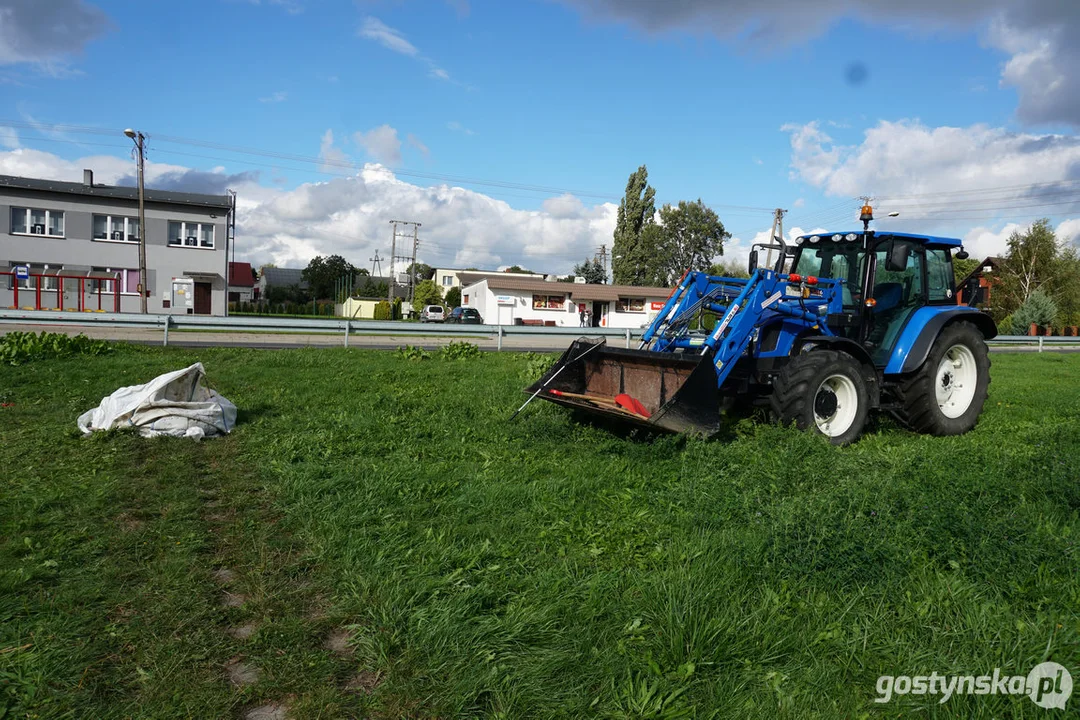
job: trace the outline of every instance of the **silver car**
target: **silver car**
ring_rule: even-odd
[[[429,305],[424,307],[420,319],[421,322],[444,322],[445,318],[444,308],[442,306],[434,305]]]

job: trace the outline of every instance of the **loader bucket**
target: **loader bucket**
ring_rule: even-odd
[[[711,353],[704,355],[646,351],[607,347],[605,343],[582,339],[574,342],[548,372],[524,391],[531,394],[543,387],[538,397],[598,417],[656,430],[712,435],[720,429],[719,395]],[[622,394],[632,396],[643,405],[649,417],[618,408],[611,400]]]

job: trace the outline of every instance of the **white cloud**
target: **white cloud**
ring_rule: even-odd
[[[221,168],[205,171],[150,161],[146,165],[148,186],[163,184],[179,189],[219,192],[226,186],[238,191],[237,258],[260,264],[273,262],[281,266],[303,267],[314,255],[340,254],[362,267],[377,249],[381,255],[389,255],[387,222],[394,217],[422,221],[419,259],[432,265],[490,268],[515,264],[563,275],[601,244],[610,244],[618,208],[610,203],[589,206],[570,196],[555,199],[555,209],[522,210],[484,194],[446,185],[423,187],[399,180],[386,166],[367,163],[353,176],[306,184],[290,190],[261,186],[253,173],[228,174]],[[93,168],[97,183],[130,182],[135,166],[130,158],[90,156],[70,161],[45,152],[23,148],[0,152],[0,173],[81,182],[83,168]],[[333,149],[333,132],[322,135],[323,150]]]
[[[441,80],[457,84],[451,77],[448,71],[441,67],[433,60],[420,52],[416,46],[406,39],[402,32],[385,24],[376,18],[369,16],[364,21],[357,33],[362,38],[373,41],[394,52],[414,58],[427,66],[431,77]]]
[[[1010,55],[1001,75],[1001,84],[1016,88],[1019,96],[1018,116],[1023,120],[1036,123],[1066,122],[1080,127],[1080,74],[1073,70],[1080,65],[1080,4],[1074,0],[883,0],[680,0],[663,4],[650,0],[561,0],[565,4],[577,7],[593,18],[628,22],[650,33],[682,31],[698,34],[708,33],[757,48],[784,46],[813,39],[844,18],[855,18],[868,24],[892,26],[920,34],[946,29],[969,30],[983,34],[986,43]]]
[[[376,18],[368,16],[358,31],[360,37],[376,42],[388,49],[398,53],[412,57],[419,56],[419,50],[405,38],[401,32],[394,28],[388,26]]]
[[[288,95],[286,91],[277,91],[268,96],[259,98],[260,102],[265,103],[279,103],[285,101]]]
[[[472,136],[476,133],[472,130],[463,126],[460,122],[455,121],[451,121],[447,123],[447,128],[452,131],[462,133],[468,136]]]
[[[783,129],[791,134],[792,158],[792,178],[824,190],[827,195],[842,196],[874,195],[888,201],[889,209],[901,210],[905,217],[942,217],[982,214],[992,217],[995,210],[1025,210],[1029,213],[1070,211],[1067,201],[1077,196],[1063,190],[1080,178],[1080,137],[1016,133],[983,125],[929,128],[917,121],[903,120],[895,122],[882,121],[866,131],[861,145],[839,146],[813,122],[802,126],[786,125]],[[1042,202],[1045,206],[1023,207]]]
[[[795,200],[793,204],[793,208],[802,208],[805,204],[805,199],[801,197]]]
[[[378,162],[397,166],[401,161],[401,143],[395,128],[384,124],[366,132],[357,132],[352,136],[355,143],[366,151],[368,155]]]
[[[1062,222],[1057,226],[1056,233],[1058,239],[1080,247],[1080,218],[1075,219],[1069,219]]]
[[[332,129],[327,129],[321,138],[320,144],[319,157],[322,162],[319,169],[323,172],[333,172],[338,168],[350,166],[349,160],[343,151],[335,146],[334,135]]]
[[[421,140],[411,133],[409,133],[406,138],[407,144],[417,150],[426,158],[430,157],[430,150]]]
[[[0,126],[0,145],[8,149],[12,149],[20,147],[19,139],[17,131],[13,128],[6,126]]]

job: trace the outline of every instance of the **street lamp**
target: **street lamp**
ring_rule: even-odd
[[[147,314],[147,277],[145,252],[147,228],[145,217],[144,188],[144,145],[145,137],[142,133],[129,128],[124,131],[125,135],[134,141],[138,153],[137,164],[139,219],[139,288],[141,314]]]

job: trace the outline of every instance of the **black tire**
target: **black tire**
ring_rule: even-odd
[[[990,381],[990,361],[987,347],[982,334],[975,325],[967,322],[954,322],[941,331],[923,365],[914,373],[901,382],[898,393],[901,407],[897,414],[898,419],[912,431],[941,436],[964,434],[974,428],[983,409]],[[960,401],[967,400],[966,409],[960,407],[958,402],[951,402],[957,387],[951,371],[942,364],[949,353],[957,363],[973,362],[975,370],[975,385],[969,401],[965,393]],[[948,398],[943,405],[939,400],[938,388],[939,382]],[[965,357],[957,348],[965,348],[970,357]],[[952,393],[947,390],[950,384],[954,387]]]
[[[770,400],[773,418],[784,426],[794,423],[799,429],[825,434],[834,445],[846,445],[858,439],[866,423],[869,410],[869,393],[860,364],[848,354],[832,350],[821,349],[798,355],[790,360],[773,383],[773,392]],[[846,428],[836,428],[836,435],[829,431],[829,419],[843,419],[837,415],[843,407],[836,403],[837,395],[832,386],[837,376],[847,379],[846,393],[853,396],[856,406],[854,414]]]

